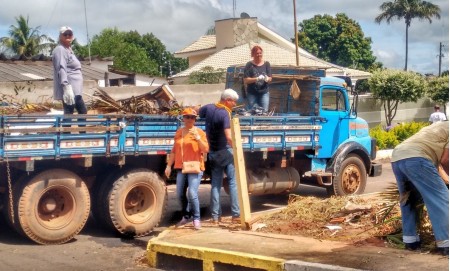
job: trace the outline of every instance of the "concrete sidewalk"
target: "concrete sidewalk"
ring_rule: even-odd
[[[161,268],[165,270],[201,270],[205,271],[238,270],[253,270],[288,271],[309,270],[313,271],[324,270],[449,270],[449,257],[420,253],[397,249],[367,245],[357,246],[348,243],[332,241],[322,241],[306,237],[270,234],[230,229],[227,225],[215,227],[204,222],[202,229],[197,231],[190,227],[178,229],[174,228],[167,229],[158,236],[149,241],[147,249],[147,256],[149,263],[152,267]]]

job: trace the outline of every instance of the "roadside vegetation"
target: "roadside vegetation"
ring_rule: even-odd
[[[424,127],[429,125],[431,123],[425,122],[410,122],[408,123],[403,123],[399,124],[388,130],[381,125],[375,127],[370,129],[369,133],[371,137],[376,139],[377,143],[377,147],[380,149],[392,149],[394,148],[403,141],[416,133]]]

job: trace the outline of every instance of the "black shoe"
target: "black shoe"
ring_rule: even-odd
[[[449,247],[437,247],[437,249],[436,249],[438,253],[444,256],[449,256]]]
[[[417,242],[409,243],[405,243],[405,249],[413,251],[417,250],[421,248],[421,244],[420,241],[415,241]]]

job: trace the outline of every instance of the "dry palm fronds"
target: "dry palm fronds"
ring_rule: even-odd
[[[49,99],[40,99],[43,100],[39,103],[29,103],[25,100],[20,101],[14,96],[5,94],[1,94],[2,107],[0,105],[0,114],[5,115],[27,114],[38,113],[46,113],[50,111],[50,108],[54,108],[54,106]]]
[[[108,113],[115,112],[119,113],[142,114],[166,114],[173,115],[174,109],[177,114],[180,108],[177,102],[173,97],[165,91],[164,86],[162,86],[148,93],[142,95],[120,100],[115,100],[104,91],[99,89],[95,90],[92,96],[88,95],[92,98],[91,109],[94,109],[102,113]]]
[[[342,211],[349,201],[358,204],[365,204],[365,199],[354,197],[334,197],[323,199],[315,197],[307,197],[290,194],[287,207],[275,215],[280,218],[288,220],[295,219],[300,219],[311,222],[320,223],[326,223],[338,213]]]
[[[270,214],[263,218],[264,223],[268,226],[262,231],[286,234],[291,234],[308,236],[320,239],[327,239],[353,241],[357,242],[372,237],[383,237],[392,244],[399,246],[403,245],[401,235],[401,215],[399,205],[399,194],[395,185],[376,196],[358,196],[334,197],[323,199],[315,197],[306,197],[295,195],[290,195],[287,207],[278,212]],[[432,246],[433,242],[431,227],[425,211],[420,215],[421,219],[419,230],[423,246]],[[337,233],[330,234],[330,230],[324,229],[329,224],[339,224],[342,229]],[[347,205],[351,205],[366,208],[361,208],[349,214],[345,211]],[[425,208],[419,206],[422,210]]]
[[[421,237],[422,243],[425,246],[432,246],[433,241],[431,224],[425,206],[416,190],[413,194],[412,190],[406,192],[404,195],[400,196],[397,186],[394,184],[386,189],[384,192],[380,193],[381,202],[383,205],[378,211],[376,224],[379,228],[379,234],[386,237],[388,241],[393,244],[402,246],[403,244],[402,240],[401,215],[399,205],[400,201],[403,204],[409,201],[409,203],[415,205],[417,212],[417,222],[419,233]]]

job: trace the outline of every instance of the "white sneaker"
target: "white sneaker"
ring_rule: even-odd
[[[195,219],[193,222],[194,228],[194,229],[199,230],[201,229],[201,224],[200,220]]]

